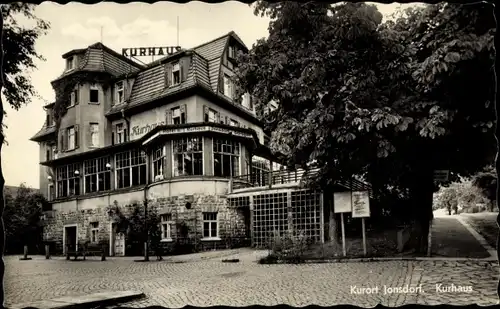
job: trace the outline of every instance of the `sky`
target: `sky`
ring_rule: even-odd
[[[37,41],[35,47],[37,51],[46,58],[45,62],[36,61],[38,69],[30,73],[34,87],[44,100],[34,98],[31,104],[16,111],[7,107],[6,130],[7,145],[2,147],[2,167],[6,185],[16,186],[23,183],[32,188],[39,188],[39,145],[29,140],[43,125],[45,118],[44,105],[53,101],[55,96],[50,83],[62,73],[65,64],[61,55],[73,49],[84,48],[99,41],[120,53],[122,48],[150,46],[180,46],[184,48],[191,48],[234,30],[249,48],[259,39],[267,36],[269,19],[253,15],[253,9],[247,4],[234,1],[212,4],[196,1],[185,4],[159,2],[152,4],[136,2],[127,4],[101,3],[91,5],[71,2],[65,5],[45,1],[34,10],[36,16],[50,22],[51,28],[48,33]],[[402,5],[397,3],[390,4],[376,4],[380,12],[386,17]],[[179,23],[178,31],[179,42],[177,42],[177,19]],[[148,57],[145,62],[153,60]]]

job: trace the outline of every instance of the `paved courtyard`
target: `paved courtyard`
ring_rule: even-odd
[[[144,292],[147,298],[126,304],[131,307],[142,307],[150,305],[162,305],[168,307],[226,305],[231,306],[288,304],[292,306],[349,304],[371,307],[379,303],[389,306],[398,306],[406,304],[454,304],[459,305],[474,304],[491,305],[497,303],[498,263],[482,261],[388,261],[380,262],[294,265],[260,265],[255,262],[260,252],[242,250],[236,255],[241,259],[240,263],[221,263],[222,257],[195,258],[187,259],[179,257],[161,262],[138,263],[129,258],[110,258],[103,263],[97,259],[84,262],[73,262],[58,258],[47,260],[37,256],[31,261],[19,261],[17,257],[6,257],[5,290],[6,304],[22,303],[68,295],[77,295],[105,290],[134,290]],[[384,294],[384,287],[403,287],[408,284],[411,288],[422,285],[422,291],[397,294]],[[436,284],[442,284],[441,288],[452,285],[471,287],[472,291],[436,291]],[[359,294],[357,288],[373,288],[379,287],[379,293]]]

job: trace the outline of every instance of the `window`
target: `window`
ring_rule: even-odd
[[[185,111],[181,110],[181,107],[177,107],[172,109],[172,122],[174,125],[181,124],[185,124],[186,122]]]
[[[214,164],[214,175],[221,177],[233,177],[239,175],[239,166],[240,150],[239,143],[233,141],[218,139],[214,139],[213,142]]]
[[[102,157],[102,158],[87,160],[84,163],[84,173],[85,189],[85,193],[90,193],[94,192],[107,191],[111,189],[111,172],[106,166],[110,161],[110,157]]]
[[[229,46],[228,51],[228,58],[231,59],[235,59],[236,57],[236,50],[234,46]]]
[[[174,223],[172,219],[172,214],[163,214],[165,215],[161,215],[161,235],[162,240],[171,240],[172,238],[172,227]]]
[[[91,231],[91,243],[98,243],[99,225],[99,223],[97,222],[92,222],[90,223]]]
[[[251,181],[254,185],[261,186],[265,186],[268,182],[268,172],[270,171],[270,167],[268,163],[264,160],[260,160],[253,158],[251,163],[252,165]]]
[[[72,164],[61,167],[56,168],[57,193],[57,197],[65,197],[77,195],[80,195],[80,178],[79,165],[75,164]]]
[[[90,86],[89,97],[89,102],[93,104],[98,104],[99,102],[99,90],[97,86],[96,85],[92,85]]]
[[[118,123],[120,124],[116,124],[115,131],[114,143],[117,144],[123,143],[126,142],[126,131],[125,127],[123,123]]]
[[[74,69],[75,58],[74,57],[70,57],[66,59],[66,70],[70,70]]]
[[[156,180],[158,176],[158,178],[162,178],[163,175],[164,165],[165,154],[163,145],[161,145],[156,148],[153,153],[153,159],[152,157],[153,167],[153,179]]]
[[[97,123],[90,123],[90,128],[89,126],[90,132],[90,147],[99,147],[99,124]]]
[[[69,108],[74,106],[78,104],[79,100],[78,92],[78,88],[72,91],[70,97],[70,103],[68,107]]]
[[[202,137],[186,137],[173,141],[173,154],[174,166],[173,170],[174,176],[193,175],[203,175],[203,149],[202,145],[203,141]]]
[[[218,113],[215,111],[209,108],[205,114],[205,122],[210,122],[217,123]]]
[[[172,84],[175,85],[179,84],[181,82],[180,65],[179,63],[175,63],[173,66],[172,71]]]
[[[235,127],[239,127],[239,122],[232,119],[230,119],[230,123],[229,123],[230,125]]]
[[[71,127],[67,129],[67,146],[68,144],[67,150],[71,150],[75,149],[76,145],[76,140],[75,127]]]
[[[233,97],[233,82],[229,76],[228,75],[224,75],[224,95],[232,99]]]
[[[121,82],[116,83],[115,88],[115,104],[120,104],[124,102],[124,85],[123,81],[119,81]]]
[[[251,100],[251,96],[247,93],[246,93],[242,95],[242,101],[241,99],[242,105],[242,106],[250,110],[253,110],[253,106]]]
[[[218,236],[218,230],[217,213],[215,212],[205,212],[207,213],[203,213],[203,238],[217,238]]]
[[[54,190],[54,186],[51,182],[49,185],[48,183],[48,200],[51,201],[55,198]]]
[[[51,115],[49,114],[47,114],[46,117],[46,125],[47,127],[52,125]]]
[[[117,188],[124,188],[133,186],[146,184],[146,157],[144,152],[139,150],[134,150],[116,154],[116,159]]]

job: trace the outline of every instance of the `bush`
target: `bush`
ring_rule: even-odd
[[[270,253],[267,261],[280,261],[294,263],[300,263],[304,261],[304,254],[309,247],[311,243],[310,239],[305,236],[303,232],[295,233],[287,232],[282,236],[276,233],[275,234],[270,243],[269,246]]]

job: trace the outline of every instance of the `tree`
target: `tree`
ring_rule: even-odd
[[[483,194],[489,201],[489,205],[490,211],[493,211],[495,204],[497,200],[497,181],[498,183],[496,171],[494,169],[493,165],[487,167],[481,172],[480,172],[473,177],[473,185],[480,189]]]
[[[426,249],[426,235],[432,215],[432,195],[436,188],[433,182],[433,169],[448,169],[457,174],[471,174],[494,157],[495,151],[493,135],[494,112],[493,107],[493,33],[495,25],[491,5],[483,4],[472,5],[446,4],[429,5],[404,11],[396,21],[382,22],[382,16],[375,7],[361,3],[344,3],[332,6],[328,4],[285,2],[270,3],[258,1],[254,13],[270,16],[269,37],[258,41],[248,54],[239,54],[236,80],[241,91],[248,91],[254,97],[257,113],[272,133],[270,145],[273,151],[285,154],[290,166],[299,165],[307,169],[307,163],[313,162],[322,167],[315,184],[326,188],[337,180],[350,178],[353,174],[362,175],[371,182],[376,195],[387,191],[387,184],[401,188],[411,199],[411,212],[417,227],[415,249]],[[278,108],[271,112],[265,108],[269,101],[278,102]]]
[[[0,28],[2,31],[0,38],[0,70],[1,74],[0,83],[0,121],[0,152],[5,140],[3,129],[4,127],[3,119],[5,115],[4,105],[2,96],[4,96],[10,106],[17,110],[23,105],[31,102],[31,98],[36,92],[29,77],[29,71],[36,68],[34,59],[43,60],[42,56],[35,51],[35,43],[38,38],[46,33],[49,28],[49,24],[33,15],[34,5],[25,3],[1,4],[0,9],[2,16],[0,23]],[[3,195],[0,198],[0,250],[3,254],[5,247],[4,221],[2,217],[5,206],[5,201]],[[23,16],[29,20],[34,21],[36,25],[32,28],[28,28],[20,26],[17,21],[19,16]],[[0,189],[3,193],[5,183],[0,162]],[[0,260],[0,277],[3,277],[4,262]],[[0,288],[0,302],[3,306],[3,284]]]
[[[14,198],[10,193],[5,194],[5,201],[6,203],[4,212],[6,239],[6,251],[9,253],[19,253],[23,252],[23,246],[27,245],[32,248],[42,244],[43,236],[43,227],[40,219],[48,202],[43,195],[36,191],[21,184]]]

